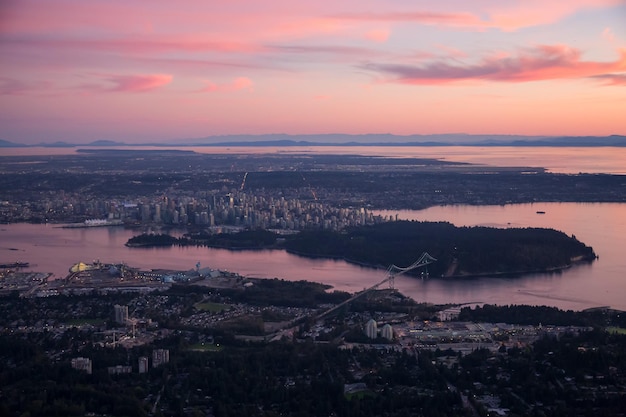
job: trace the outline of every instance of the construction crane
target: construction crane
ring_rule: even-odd
[[[418,268],[423,267],[436,261],[437,259],[433,257],[426,252],[423,252],[421,256],[412,264],[407,267],[403,268],[392,264],[387,268],[386,277],[378,283],[354,295],[350,298],[322,313],[317,316],[315,320],[318,320],[360,297],[376,289],[387,282],[390,289],[393,289],[395,285],[395,277],[406,273]]]

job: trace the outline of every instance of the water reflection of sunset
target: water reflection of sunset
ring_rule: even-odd
[[[626,148],[620,147],[513,147],[445,146],[395,146],[391,147],[361,146],[292,146],[286,147],[238,146],[178,147],[128,146],[119,149],[136,150],[157,150],[168,149],[177,150],[181,149],[206,154],[252,155],[257,154],[313,154],[378,156],[396,158],[416,158],[439,159],[445,161],[504,167],[525,167],[546,168],[549,172],[570,174],[589,173],[626,174]],[[64,155],[76,153],[76,148],[52,148],[30,147],[28,148],[3,148],[2,153],[7,156],[26,155]],[[81,147],[79,148],[100,149],[96,147]],[[114,147],[107,147],[106,149],[118,149]]]
[[[575,310],[606,305],[626,311],[624,271],[626,267],[623,249],[626,245],[626,205],[622,203],[537,203],[499,206],[456,206],[434,207],[420,211],[392,211],[402,219],[409,218],[425,221],[449,221],[461,226],[487,225],[498,227],[549,227],[574,235],[581,241],[592,247],[601,258],[591,264],[578,265],[556,274],[538,274],[511,279],[493,277],[468,280],[422,279],[400,275],[395,281],[396,288],[417,301],[441,304],[452,303],[477,303],[549,305]],[[356,292],[380,282],[385,277],[385,270],[366,268],[335,259],[303,258],[280,250],[238,251],[200,247],[180,247],[133,250],[123,245],[135,232],[121,228],[66,229],[34,224],[10,224],[2,226],[1,237],[19,250],[21,260],[28,260],[34,269],[54,273],[58,277],[64,276],[71,265],[79,261],[90,262],[98,258],[104,262],[124,262],[134,267],[190,270],[200,260],[202,267],[233,271],[245,276],[315,281],[332,285],[334,289]],[[537,215],[536,210],[545,210],[545,215]],[[75,254],[80,245],[80,255]]]

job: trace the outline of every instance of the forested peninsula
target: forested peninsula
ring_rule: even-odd
[[[512,228],[502,229],[487,227],[457,227],[447,222],[396,221],[369,226],[351,228],[338,232],[311,230],[288,236],[281,236],[265,230],[247,230],[239,233],[187,235],[178,239],[163,235],[142,235],[131,238],[127,246],[178,245],[199,245],[235,249],[281,248],[301,256],[338,258],[367,266],[387,268],[390,264],[405,268],[412,264],[425,252],[438,260],[427,266],[430,277],[462,277],[496,275],[510,276],[528,273],[561,270],[578,262],[593,261],[596,257],[593,249],[571,236],[553,229],[537,228]],[[415,273],[419,274],[427,270],[416,270]]]
[[[567,268],[576,262],[594,260],[596,256],[592,248],[574,238],[553,229],[535,228],[515,228],[501,229],[486,227],[458,227],[446,222],[397,221],[371,226],[349,229],[340,233],[314,231],[301,233],[284,242],[286,249],[292,252],[312,256],[339,256],[349,261],[369,265],[386,267],[392,264],[402,267],[412,265],[424,251],[438,260],[427,267],[430,276],[443,277],[454,277],[496,275],[511,275]]]

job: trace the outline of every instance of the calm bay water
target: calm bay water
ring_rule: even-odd
[[[586,244],[593,247],[599,259],[590,264],[577,265],[559,273],[549,274],[534,274],[514,279],[498,278],[483,278],[464,281],[458,279],[451,282],[439,279],[415,283],[404,279],[401,290],[418,300],[427,301],[431,298],[442,301],[448,299],[454,302],[484,302],[502,304],[523,304],[556,306],[561,308],[578,310],[591,307],[606,306],[626,310],[626,259],[622,250],[626,245],[626,203],[537,203],[498,206],[454,206],[434,207],[420,211],[383,212],[383,214],[397,214],[399,219],[411,219],[423,221],[448,221],[458,226],[482,226],[503,228],[512,227],[538,227],[553,228],[575,237]],[[542,210],[546,214],[537,214]]]
[[[459,226],[526,227],[548,227],[563,231],[592,246],[600,258],[595,263],[576,266],[560,273],[531,275],[513,279],[500,278],[458,279],[420,279],[402,276],[396,278],[396,287],[403,293],[421,302],[442,303],[482,303],[547,305],[576,310],[592,307],[605,306],[626,310],[626,257],[622,255],[626,244],[626,204],[537,203],[503,206],[457,206],[435,207],[420,211],[381,212],[401,218],[428,221],[448,221]],[[131,266],[147,269],[158,268],[184,270],[193,268],[198,261],[204,267],[233,271],[245,276],[294,280],[307,280],[329,284],[337,289],[354,292],[378,283],[385,278],[385,271],[359,267],[342,261],[303,258],[280,251],[233,251],[205,248],[170,248],[130,249],[123,245],[135,232],[119,228],[63,229],[50,225],[13,224],[0,226],[0,262],[26,261],[31,263],[31,270],[53,273],[55,277],[64,277],[72,263],[99,260],[109,263],[124,262]],[[291,147],[285,148],[263,147],[189,147],[184,149],[207,154],[304,154],[322,154],[430,158],[492,166],[513,167],[541,167],[556,173],[593,173],[626,174],[626,148],[473,147],[461,146],[439,147],[334,147]],[[76,154],[76,148],[5,148],[0,150],[0,155],[47,155]],[[122,149],[177,149],[149,147],[125,147]]]
[[[606,306],[626,310],[626,257],[622,256],[626,243],[626,204],[610,203],[537,203],[499,206],[454,206],[436,207],[419,211],[389,211],[382,214],[398,215],[399,219],[415,219],[425,221],[449,221],[457,225],[481,225],[495,227],[551,227],[576,237],[593,248],[600,257],[595,263],[576,266],[560,273],[536,274],[517,278],[423,279],[402,276],[396,277],[396,287],[403,293],[420,302],[443,303],[482,303],[548,305],[566,309],[580,310],[591,307]],[[70,266],[78,261],[89,262],[99,259],[104,262],[124,262],[131,266],[143,268],[192,269],[198,261],[204,267],[233,271],[245,276],[267,278],[276,277],[289,280],[307,280],[329,284],[337,289],[355,292],[379,282],[385,278],[385,271],[355,266],[342,261],[299,257],[279,250],[263,251],[232,251],[208,248],[128,248],[123,245],[135,232],[118,227],[108,228],[65,229],[49,225],[12,224],[0,226],[0,261],[30,261],[32,270],[52,273],[57,277],[65,276]]]
[[[120,148],[116,147],[79,147],[83,149],[169,150],[187,150],[207,154],[281,154],[285,155],[296,154],[322,154],[376,156],[399,158],[420,158],[439,159],[450,162],[459,162],[490,166],[546,168],[551,173],[593,173],[626,174],[626,148],[612,147],[513,147],[445,146],[413,146],[403,147],[351,146],[322,146],[306,147],[302,146],[286,147],[165,147],[129,146]],[[63,155],[76,154],[76,148],[55,148],[33,147],[31,148],[0,148],[0,155],[12,156],[19,155]]]

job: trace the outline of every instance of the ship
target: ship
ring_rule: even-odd
[[[89,219],[81,223],[73,223],[62,226],[62,228],[81,228],[102,227],[118,226],[122,226],[125,224],[120,220],[96,219]]]

